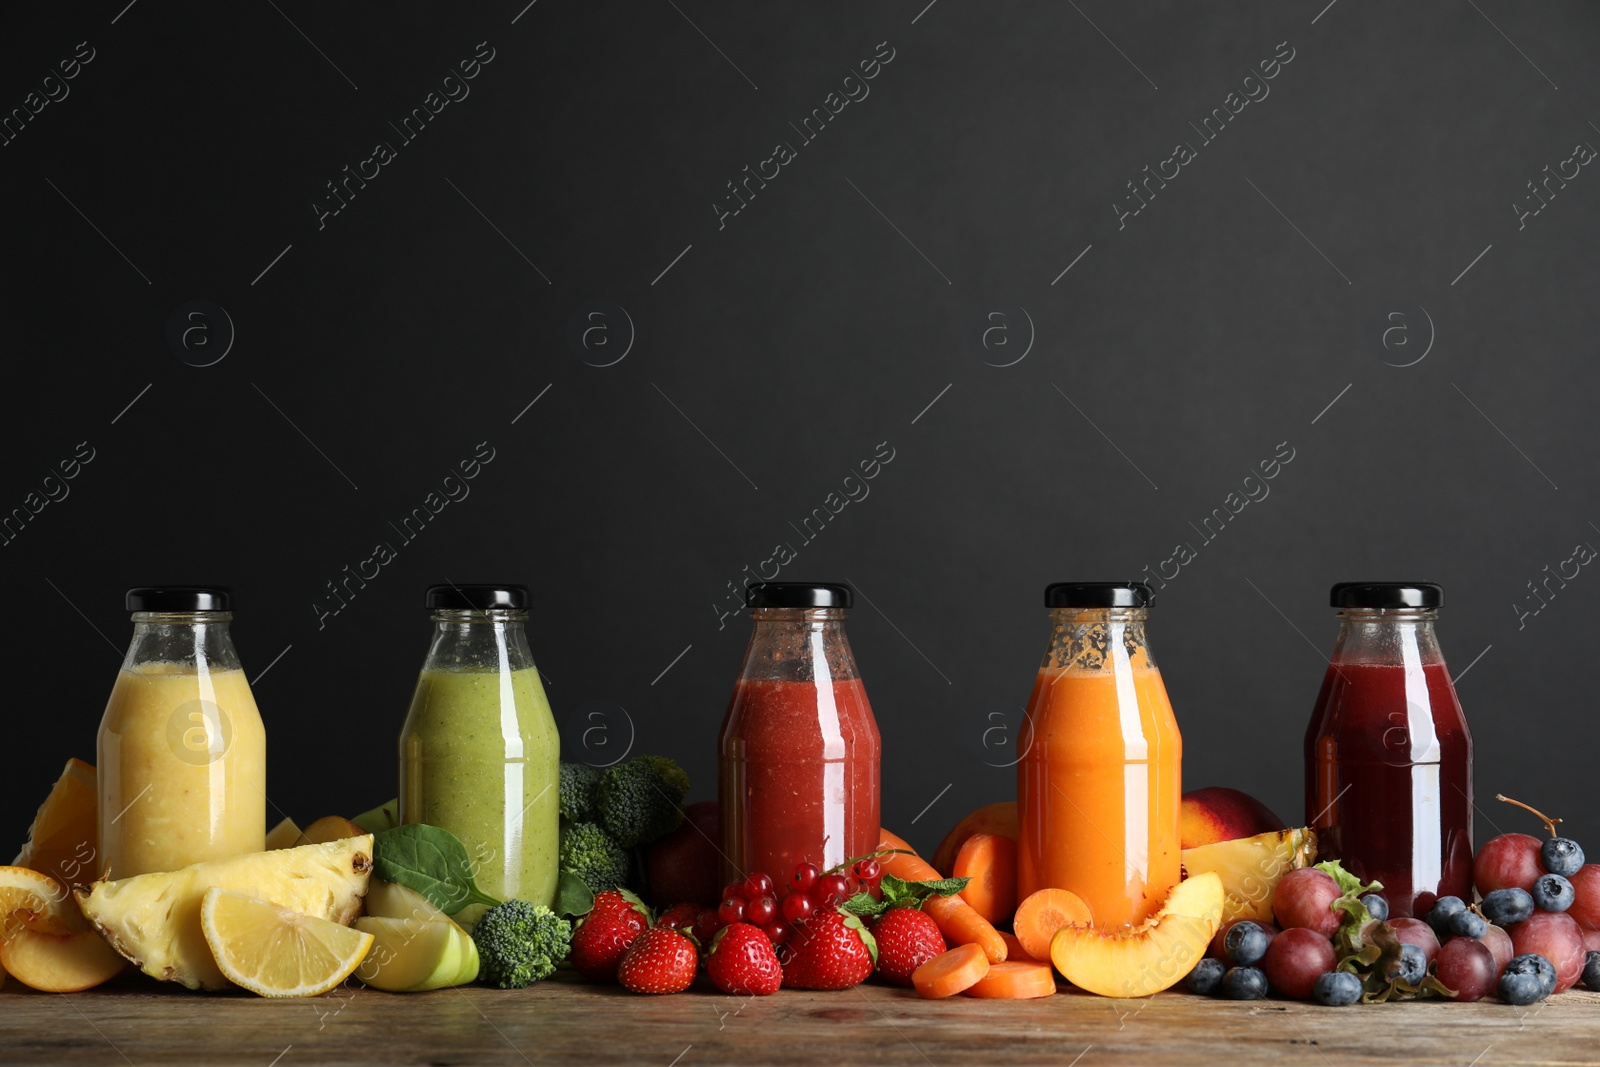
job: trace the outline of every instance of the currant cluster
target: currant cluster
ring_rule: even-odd
[[[775,947],[786,944],[793,935],[795,924],[803,922],[824,908],[833,908],[860,892],[875,891],[883,874],[877,859],[866,857],[823,873],[814,862],[803,862],[795,866],[786,885],[780,888],[767,873],[759,871],[723,887],[719,907],[699,911],[694,920],[695,934],[704,945],[723,927],[741,922],[760,927]]]

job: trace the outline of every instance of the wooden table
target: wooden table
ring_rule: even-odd
[[[1284,1001],[1228,1002],[1169,992],[1145,1000],[1117,1001],[1068,991],[1038,1002],[922,1001],[912,993],[875,984],[827,994],[790,991],[742,1001],[707,987],[676,996],[645,997],[560,976],[528,990],[502,991],[479,987],[394,996],[354,986],[311,1000],[273,1001],[246,995],[199,995],[134,980],[72,996],[17,992],[14,982],[0,997],[0,1063],[148,1064],[202,1062],[274,1067],[374,1064],[650,1064],[685,1067],[713,1064],[865,1064],[1002,1065],[1032,1063],[1068,1065],[1261,1064],[1339,1067],[1355,1064],[1460,1064],[1600,1064],[1600,994],[1574,990],[1532,1007],[1430,1002],[1331,1009]]]

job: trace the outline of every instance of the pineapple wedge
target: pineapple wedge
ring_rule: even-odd
[[[220,990],[230,986],[209,949],[202,928],[201,907],[206,891],[213,887],[249,893],[286,908],[346,925],[359,915],[372,867],[373,836],[365,836],[199,863],[174,872],[145,874],[116,881],[101,881],[74,890],[83,913],[111,946],[150,976],[196,989]]]
[[[1221,922],[1225,924],[1236,919],[1251,919],[1259,922],[1273,920],[1272,897],[1278,882],[1287,871],[1311,865],[1317,858],[1317,840],[1315,831],[1309,828],[1292,828],[1241,839],[1219,842],[1183,850],[1181,854],[1182,868],[1188,878],[1207,872],[1216,872],[1226,890]]]

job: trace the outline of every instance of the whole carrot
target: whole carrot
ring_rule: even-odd
[[[956,945],[971,944],[979,946],[990,963],[1004,962],[1007,957],[1007,945],[994,926],[959,896],[946,897],[932,896],[923,903],[923,908],[935,922],[948,941]],[[879,850],[895,850],[878,857],[881,871],[908,881],[938,880],[943,876],[917,854],[905,841],[886,829],[881,829]]]

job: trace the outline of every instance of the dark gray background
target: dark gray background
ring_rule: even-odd
[[[92,757],[96,727],[129,631],[122,590],[146,582],[220,582],[237,589],[236,638],[271,734],[270,800],[298,820],[358,811],[395,793],[394,742],[428,638],[422,588],[441,580],[521,580],[536,591],[530,638],[567,737],[677,755],[712,797],[716,733],[748,630],[713,607],[782,540],[801,550],[784,577],[851,579],[864,594],[848,625],[885,739],[884,821],[927,848],[968,808],[1014,794],[1008,744],[1046,640],[1045,582],[1137,575],[1187,541],[1200,551],[1158,600],[1150,628],[1186,740],[1186,785],[1231,784],[1300,819],[1301,739],[1336,631],[1326,589],[1337,579],[1427,576],[1448,588],[1440,634],[1476,737],[1479,807],[1501,827],[1535,828],[1491,799],[1500,790],[1565,814],[1579,835],[1590,830],[1592,615],[1600,580],[1585,569],[1535,616],[1527,586],[1599,535],[1594,497],[1595,234],[1600,181],[1587,167],[1519,230],[1525,184],[1600,137],[1593,58],[1600,12],[1582,3],[1040,4],[947,0],[865,4],[601,3],[211,6],[112,2],[9,11],[0,51],[0,108],[10,111],[84,40],[96,56],[0,153],[7,279],[0,293],[7,388],[0,511],[16,507],[84,440],[96,457],[9,545],[6,825],[17,839],[67,756]],[[886,40],[894,60],[724,229],[711,205]],[[1112,206],[1283,42],[1294,60],[1123,229]],[[167,344],[168,316],[195,298],[224,307],[238,334],[221,363]],[[484,440],[496,458],[410,545],[389,530]],[[486,40],[495,57],[410,145],[390,129]],[[792,529],[882,441],[895,459],[808,545]],[[1295,458],[1210,545],[1192,529],[1283,442]],[[313,202],[383,139],[398,156],[320,230]],[[323,626],[312,604],[385,538],[400,555]],[[624,308],[637,336],[619,364],[626,329],[613,309],[609,350],[568,344],[573,313],[599,299]]]

